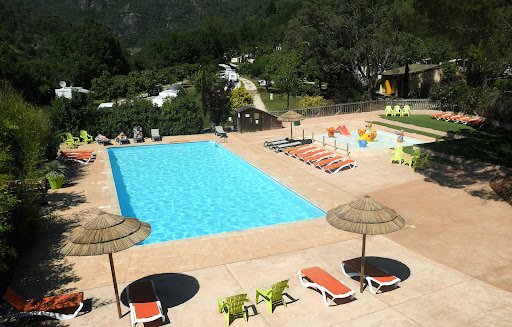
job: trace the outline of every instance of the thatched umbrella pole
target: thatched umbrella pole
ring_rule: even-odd
[[[330,210],[326,213],[326,218],[329,224],[338,229],[351,232],[362,234],[363,238],[361,262],[360,292],[363,292],[364,281],[366,234],[373,235],[384,234],[396,231],[402,229],[405,225],[405,220],[393,210],[383,205],[367,196],[362,198]]]
[[[113,282],[116,299],[118,315],[120,319],[122,316],[120,304],[120,300],[119,295],[117,282],[114,265],[112,253],[110,253],[108,254],[109,258],[111,271]]]
[[[300,121],[307,118],[302,115],[291,110],[288,111],[279,117],[278,116],[278,121],[286,122],[290,122],[291,124],[291,131],[290,138],[293,139],[293,123],[297,121]]]
[[[108,254],[113,282],[119,318],[122,318],[118,287],[112,253],[118,252],[126,249],[145,240],[151,234],[151,227],[147,222],[142,222],[135,218],[124,217],[104,212],[100,212],[96,218],[90,221],[73,233],[61,250],[62,254],[74,256],[87,256]]]
[[[360,288],[360,293],[364,292],[363,291],[364,285],[364,277],[365,259],[365,252],[366,238],[366,234],[363,234],[362,254],[361,259],[361,269]]]

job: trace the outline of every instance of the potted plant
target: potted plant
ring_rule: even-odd
[[[65,170],[68,168],[58,160],[54,160],[45,164],[44,167],[45,175],[48,180],[50,184],[51,189],[58,189],[62,187]]]

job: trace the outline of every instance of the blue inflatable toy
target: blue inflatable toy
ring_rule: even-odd
[[[360,147],[363,148],[367,146],[367,141],[365,140],[359,140],[358,142]]]

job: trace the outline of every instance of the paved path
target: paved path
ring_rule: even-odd
[[[255,107],[264,111],[268,111],[265,106],[257,90],[257,88],[255,84],[251,81],[245,78],[239,77],[240,81],[244,84],[245,88],[250,92],[253,97],[254,101],[254,105]]]

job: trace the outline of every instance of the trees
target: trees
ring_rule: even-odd
[[[347,73],[352,74],[356,80],[365,88],[365,96],[370,99],[378,74],[399,64],[405,64],[408,60],[417,59],[422,55],[416,51],[418,47],[412,45],[419,40],[408,33],[403,32],[402,27],[393,10],[393,2],[389,0],[358,0],[342,2],[334,0],[314,0],[306,3],[304,7],[290,23],[285,40],[285,47],[301,54],[305,67],[305,71],[309,72],[309,78],[328,82],[330,87],[338,87],[344,82]]]
[[[279,52],[274,55],[272,64],[274,71],[271,75],[275,82],[275,86],[287,94],[287,111],[289,108],[289,103],[290,95],[298,92],[302,86],[302,73],[300,65],[300,59],[298,55],[292,52],[288,53],[281,53]]]
[[[231,111],[235,111],[237,109],[242,106],[248,105],[253,103],[253,98],[252,96],[246,88],[242,86],[232,91],[229,97],[230,105],[230,109]]]
[[[106,71],[112,75],[127,74],[130,68],[121,48],[119,41],[114,37],[108,28],[92,19],[87,18],[80,24],[74,25],[70,31],[58,34],[54,40],[51,54],[57,59],[56,63],[61,71],[61,79],[90,89],[92,80]]]

